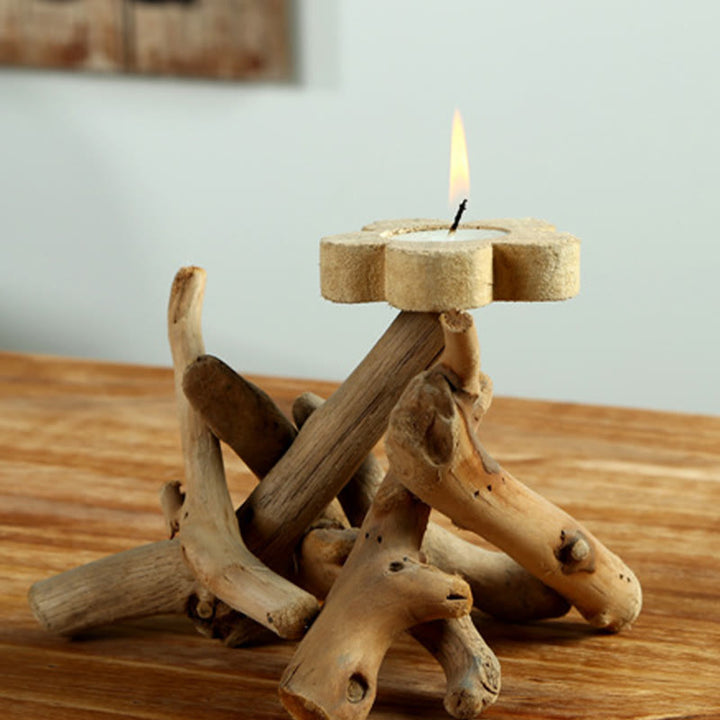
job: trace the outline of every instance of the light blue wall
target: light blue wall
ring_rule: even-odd
[[[10,69],[0,70],[0,348],[169,365],[165,336],[165,305],[170,282],[177,267],[194,262],[209,270],[204,331],[208,348],[244,372],[335,378],[346,376],[395,314],[380,305],[336,306],[319,298],[317,243],[322,235],[353,230],[370,220],[409,216],[445,216],[450,119],[457,104],[465,116],[472,176],[471,217],[538,216],[583,238],[583,287],[580,297],[564,304],[498,305],[476,311],[485,367],[500,394],[720,413],[718,314],[720,303],[720,240],[717,229],[720,164],[719,3],[695,1],[425,0],[303,1],[297,4],[299,81],[289,85],[255,85],[79,75]]]

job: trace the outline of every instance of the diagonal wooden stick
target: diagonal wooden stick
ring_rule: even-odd
[[[431,521],[427,526],[422,545],[426,561],[449,573],[459,573],[471,586],[474,606],[496,618],[512,622],[522,622],[563,616],[570,608],[570,603],[503,552],[490,551],[469,542]],[[301,547],[303,571],[306,575],[302,585],[318,596],[326,595],[331,583],[325,587],[313,575],[336,577],[352,546],[357,530],[319,527],[310,530]],[[372,452],[338,496],[343,509],[356,527],[361,525],[385,473]],[[293,416],[300,425],[323,403],[322,399],[312,393],[304,393],[293,403]],[[477,379],[476,392],[468,395],[469,401],[481,405],[480,411],[474,410],[477,421],[489,404],[491,383],[484,375]],[[448,368],[463,341],[457,337],[457,323],[450,329],[443,324],[446,337],[446,350],[441,357],[441,362]],[[222,404],[222,399],[217,396],[217,403]]]
[[[382,337],[344,383],[306,423],[289,450],[243,504],[239,514],[244,539],[249,548],[272,567],[281,567],[308,526],[337,495],[384,433],[390,412],[410,379],[431,364],[443,348],[443,336],[434,313],[401,312]]]

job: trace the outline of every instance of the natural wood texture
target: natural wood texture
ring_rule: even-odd
[[[586,619],[596,627],[616,631],[630,625],[640,613],[642,595],[640,585],[632,570],[576,519],[516,479],[496,462],[479,442],[476,429],[489,404],[483,381],[478,382],[480,352],[472,318],[466,313],[454,312],[440,316],[446,338],[445,349],[437,366],[413,379],[393,409],[386,438],[386,447],[391,467],[398,480],[418,497],[449,517],[459,526],[473,531],[506,552],[537,577],[571,601]]]
[[[458,573],[469,583],[473,595],[474,607],[498,619],[514,622],[524,622],[565,615],[570,607],[568,601],[543,583],[504,553],[486,549],[464,539],[434,522],[429,522],[423,539],[422,550],[427,562],[449,573]],[[301,577],[300,584],[318,596],[322,596],[337,576],[357,537],[358,528],[318,527],[310,530],[302,540],[300,565]]]
[[[76,635],[98,625],[166,613],[188,614],[203,634],[221,639],[230,645],[256,640],[269,633],[246,617],[234,611],[212,595],[199,584],[184,561],[179,538],[148,544],[97,560],[34,583],[28,596],[34,613],[45,629],[59,634]],[[201,356],[187,368],[182,378],[184,391],[218,438],[225,441],[258,477],[263,477],[287,449],[298,432],[266,393],[234,372],[217,358]],[[175,535],[179,528],[178,514],[182,504],[178,492],[179,480],[166,483],[159,498],[168,527],[168,535]]]
[[[463,240],[455,239],[423,241],[411,239],[413,233],[448,229],[448,224],[440,220],[408,219],[375,222],[358,232],[322,238],[320,249],[321,290],[324,297],[335,302],[356,303],[386,300],[390,304],[404,310],[437,312],[480,307],[495,301],[542,301],[567,299],[577,294],[579,287],[580,241],[572,235],[558,232],[548,222],[532,219],[503,219],[469,222],[459,225],[460,229],[482,229],[502,231],[496,239]]]
[[[280,720],[286,717],[276,694],[277,683],[295,648],[291,643],[232,650],[198,635],[188,620],[151,619],[96,631],[81,641],[70,642],[39,628],[27,604],[26,591],[34,581],[117,552],[162,539],[166,533],[156,497],[161,484],[183,476],[171,371],[167,370],[0,353],[0,704],[5,719],[85,720],[125,718],[168,720],[202,715],[205,720]],[[528,625],[506,625],[477,617],[483,635],[503,665],[503,689],[499,699],[483,716],[494,720],[673,719],[715,720],[720,714],[716,672],[720,662],[720,564],[718,549],[720,485],[720,418],[509,399],[496,398],[481,426],[482,441],[498,460],[533,488],[578,517],[634,568],[644,587],[644,609],[630,632],[609,636],[595,633],[573,610],[567,618]],[[372,720],[446,719],[442,703],[445,679],[433,658],[407,637],[393,644],[380,672]],[[288,412],[293,399],[305,389],[329,396],[334,384],[253,378]],[[236,505],[257,483],[237,457],[225,452],[226,475]]]
[[[183,389],[195,408],[212,428],[218,438],[227,442],[258,476],[263,476],[289,447],[297,432],[269,397],[216,358],[202,356],[185,371]],[[455,718],[474,717],[488,704],[496,699],[499,688],[499,664],[468,618],[453,620],[439,620],[413,628],[411,632],[438,660],[445,671],[447,682],[444,705]],[[298,558],[299,576],[302,585],[319,597],[325,597],[354,544],[355,536],[342,538],[340,556],[335,548],[329,548],[333,557],[328,557],[328,547],[316,543],[317,558],[312,555],[313,543],[309,541],[321,528],[350,531],[347,518],[336,498],[315,522],[317,528],[304,537],[302,558]],[[373,502],[382,477],[382,468],[371,452],[340,492],[340,499],[359,526]],[[510,586],[524,600],[540,598],[541,602],[531,602],[534,616],[546,616],[550,591],[521,569],[515,573],[511,584],[507,572],[490,573],[486,587],[499,582],[506,597]],[[295,423],[299,429],[324,402],[318,395],[307,391],[296,399],[292,408]],[[256,636],[254,628],[247,623],[235,622],[232,637],[237,643]],[[456,538],[457,546],[465,546],[465,555],[495,555]],[[371,671],[374,698],[377,669],[387,649],[375,647],[375,666]],[[259,421],[248,428],[248,420],[238,409],[251,407]],[[568,603],[552,593],[552,611],[557,612],[558,600],[562,603],[561,614],[567,611]],[[356,713],[360,708],[351,703],[350,709]],[[436,537],[444,537],[438,527]],[[503,604],[511,607],[514,599]],[[526,588],[529,580],[534,590]],[[365,702],[365,711],[372,704]],[[340,698],[345,696],[341,686]]]
[[[489,649],[468,616],[457,618],[436,620],[410,628],[409,633],[423,645],[438,661],[442,667],[447,679],[444,703],[446,709],[454,718],[474,718],[489,704],[495,701],[499,690],[500,669],[497,659]],[[301,584],[319,597],[324,597],[337,579],[358,537],[363,531],[356,528],[317,527],[311,530],[303,539],[299,562]],[[365,616],[364,624],[369,625],[372,618]],[[426,552],[424,545],[417,560]],[[356,620],[351,614],[351,623]]]
[[[280,695],[283,704],[296,720],[365,720],[376,698],[378,670],[391,643],[403,630],[435,620],[458,619],[469,614],[472,604],[470,588],[459,576],[448,574],[420,560],[420,548],[431,509],[396,482],[391,470],[382,483],[360,530],[359,536],[328,594],[322,611],[299,645],[281,680]],[[499,691],[500,668],[493,653],[484,645],[487,667],[481,660],[476,666],[486,676],[479,686],[484,692],[479,708],[494,701]]]
[[[90,70],[172,75],[201,76],[229,79],[288,79],[290,72],[290,21],[287,0],[75,0],[71,2],[54,0],[0,0],[0,63]]]
[[[140,73],[202,76],[224,78],[282,79],[288,77],[290,64],[288,7],[286,0],[204,0],[152,3],[126,0],[127,31],[129,35],[128,69]]]
[[[238,374],[221,360],[209,355],[203,355],[188,367],[183,378],[184,393],[194,408],[203,418],[217,438],[228,444],[258,478],[263,478],[291,445],[298,431],[264,391]]]
[[[407,384],[417,373],[431,364],[443,348],[443,337],[435,314],[402,312],[343,383],[320,408],[310,416],[287,452],[249,496],[238,513],[247,546],[272,567],[284,566],[296,543],[309,525],[336,496],[384,433],[391,410]]]
[[[74,635],[90,628],[128,619],[163,614],[184,614],[190,597],[198,591],[198,584],[192,573],[183,561],[177,542],[161,541],[147,544],[73,568],[52,577],[40,580],[31,586],[28,596],[30,605],[37,619],[48,631],[65,635]]]
[[[170,526],[177,529],[184,559],[202,586],[229,606],[247,615],[284,638],[300,638],[319,610],[314,597],[272,571],[248,550],[241,536],[231,498],[227,487],[219,442],[201,416],[191,405],[183,390],[183,381],[187,368],[205,353],[200,322],[206,281],[206,271],[197,267],[184,267],[177,272],[170,293],[167,318],[169,342],[174,366],[174,382],[185,470],[182,494],[177,482],[165,484],[163,509],[171,508]],[[214,609],[208,597],[200,601],[208,606],[203,616],[211,617]]]
[[[372,452],[369,452],[349,481],[338,493],[338,501],[350,525],[354,527],[360,527],[384,476],[385,472],[382,466]],[[326,400],[311,392],[303,392],[294,402],[292,408],[293,418],[298,427],[302,426],[314,411],[318,409]]]
[[[76,0],[72,2],[49,2],[45,0],[0,0],[0,63],[5,64],[57,67],[98,71],[117,71],[123,67],[125,52],[125,44],[122,26],[124,0]]]

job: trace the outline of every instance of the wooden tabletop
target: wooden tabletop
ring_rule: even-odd
[[[250,649],[230,649],[198,635],[184,618],[153,618],[99,630],[75,641],[51,636],[37,625],[25,601],[28,588],[34,581],[106,555],[165,537],[157,492],[163,483],[183,476],[170,370],[5,353],[0,355],[0,706],[2,718],[89,719],[135,718],[176,720],[187,718],[248,720],[286,717],[277,697],[277,682],[293,651],[293,644],[280,642]],[[632,629],[615,636],[593,632],[574,610],[563,619],[526,625],[508,625],[477,617],[481,631],[502,663],[503,689],[497,704],[485,712],[486,718],[720,719],[720,418],[498,398],[482,426],[482,442],[513,474],[576,516],[635,570],[644,588],[644,610]],[[432,657],[405,636],[393,645],[380,674],[378,696],[371,719],[447,718],[442,703],[444,677]],[[330,394],[333,384],[272,378],[254,378],[284,409],[301,390]],[[226,453],[228,481],[236,503],[253,487],[253,479],[239,460]]]

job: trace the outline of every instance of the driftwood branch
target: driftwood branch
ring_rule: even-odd
[[[182,381],[183,391],[193,408],[210,428],[215,436],[227,444],[258,478],[263,479],[279,459],[288,449],[297,435],[296,429],[267,394],[258,386],[244,378],[219,359],[210,355],[201,355],[185,369]]]
[[[461,574],[471,587],[475,607],[496,618],[512,622],[522,622],[563,616],[571,606],[565,598],[545,584],[504,553],[486,550],[463,539],[433,522],[429,521],[421,548],[427,562],[447,572]],[[300,551],[301,584],[319,597],[324,596],[340,570],[352,547],[357,533],[355,529],[318,527],[310,530],[303,541]],[[383,474],[381,465],[371,452],[339,495],[343,509],[354,526],[360,526],[373,501]],[[455,362],[462,345],[472,345],[473,323],[466,323],[462,318],[452,326],[442,317],[447,346],[439,361],[446,367],[457,366],[461,369],[467,364]],[[490,403],[491,383],[481,373],[474,385],[475,393],[467,393],[466,398],[481,409],[473,411],[477,422]],[[304,393],[293,404],[293,417],[301,424],[322,403],[322,399],[311,393]],[[479,351],[471,349],[472,356],[479,359]],[[454,374],[458,383],[462,372]]]
[[[435,314],[427,313],[401,312],[383,336],[341,386],[306,422],[292,446],[243,504],[240,515],[244,538],[249,548],[272,567],[283,563],[309,525],[337,495],[384,433],[390,412],[410,379],[430,365],[443,348],[443,337]]]
[[[469,617],[431,621],[408,629],[410,634],[417,640],[438,660],[446,676],[446,691],[444,704],[448,712],[455,718],[475,718],[500,692],[500,668],[496,658],[480,635]],[[336,581],[361,531],[357,528],[330,528],[318,527],[312,529],[303,540],[300,553],[298,582],[318,597],[324,597]]]
[[[99,625],[153,615],[185,613],[188,602],[196,593],[198,586],[196,579],[183,561],[177,541],[162,541],[138,547],[86,564],[33,584],[28,595],[30,606],[35,616],[45,629],[58,634],[73,635]]]
[[[500,665],[495,655],[478,632],[469,615],[450,620],[437,620],[411,628],[410,632],[440,663],[446,675],[446,693],[444,699],[444,707],[452,717],[464,720],[475,718],[487,707],[495,702],[501,689],[501,676]]]
[[[30,605],[39,622],[48,630],[61,634],[73,635],[100,625],[164,613],[186,614],[203,634],[223,640],[227,644],[242,644],[270,638],[274,635],[246,616],[235,611],[203,589],[183,560],[179,538],[158,542],[106,557],[35,583],[29,593]],[[297,430],[263,391],[211,356],[202,356],[186,370],[183,380],[184,391],[195,399],[202,385],[212,396],[224,399],[210,413],[216,426],[222,429],[228,442],[259,477],[266,473],[296,435]],[[178,518],[183,499],[179,494],[180,483],[170,483],[162,490],[161,503],[172,536],[179,530]]]
[[[425,561],[448,573],[461,575],[468,583],[472,592],[474,607],[498,619],[510,622],[525,622],[562,616],[570,609],[570,603],[558,593],[546,585],[503,552],[490,551],[469,542],[433,522],[429,522],[422,543],[421,550]],[[299,553],[300,557],[298,583],[318,597],[323,597],[337,577],[357,538],[359,530],[355,528],[314,527],[304,537]]]
[[[202,585],[231,607],[246,614],[283,637],[294,638],[301,636],[319,609],[315,598],[272,571],[247,549],[241,537],[225,479],[219,443],[199,414],[193,409],[185,396],[182,386],[185,369],[204,353],[201,329],[201,313],[206,274],[202,269],[191,267],[179,270],[172,287],[168,311],[168,332],[174,367],[176,394],[185,469],[185,491],[182,496],[176,485],[170,486],[165,505],[174,509],[177,515],[170,519],[171,526],[177,525],[184,559]],[[167,501],[174,493],[175,501]]]
[[[510,622],[523,622],[560,617],[566,614],[570,608],[570,603],[561,595],[525,569],[505,553],[487,550],[467,541],[437,524],[430,522],[423,541],[422,549],[428,562],[450,573],[459,573],[471,587],[475,607],[498,619]]]
[[[466,398],[472,394],[473,361],[469,359],[466,372],[459,373],[443,364],[420,375],[410,383],[393,412],[386,440],[388,455],[400,481],[426,502],[452,518],[454,522],[483,536],[573,603],[587,620],[596,627],[616,631],[630,624],[638,615],[641,605],[640,585],[631,570],[575,519],[518,481],[489,456],[475,434],[475,410]]]
[[[338,501],[352,526],[359,527],[362,523],[370,507],[385,474],[385,471],[372,452],[369,452],[351,478],[339,492]],[[294,419],[298,427],[302,426],[309,417],[315,411],[326,401],[314,393],[306,392],[301,395],[295,400],[292,410]]]
[[[430,508],[419,501],[388,475],[383,482],[343,568],[331,588],[321,613],[299,646],[281,681],[280,699],[293,717],[305,720],[325,720],[329,718],[358,719],[367,717],[375,697],[379,666],[393,638],[405,629],[441,618],[457,618],[467,615],[471,604],[470,587],[458,576],[452,576],[420,561],[420,547]],[[497,695],[497,687],[494,692],[485,692],[489,703]]]

